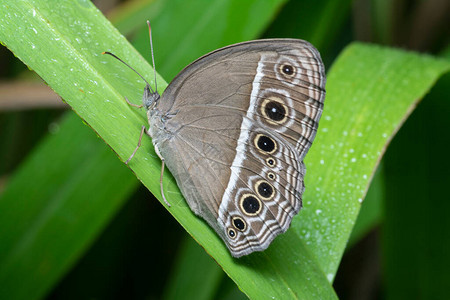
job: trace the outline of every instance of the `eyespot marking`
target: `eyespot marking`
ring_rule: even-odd
[[[277,145],[275,141],[270,137],[266,135],[261,134],[257,134],[254,140],[254,143],[258,150],[259,150],[268,154],[270,154],[274,153],[277,149]]]
[[[270,167],[272,168],[275,167],[276,163],[274,159],[271,157],[270,157],[266,159],[266,164]]]
[[[280,97],[270,96],[262,101],[261,108],[261,113],[265,118],[264,120],[271,124],[277,125],[284,124],[288,119],[289,114],[289,110],[285,103]]]
[[[289,55],[281,55],[274,66],[274,70],[277,78],[279,80],[284,84],[291,86],[299,85],[300,76],[302,73],[302,69],[299,64],[298,57],[293,56]]]
[[[261,210],[262,206],[261,202],[258,198],[251,194],[245,194],[241,197],[240,202],[240,207],[243,213],[247,215],[252,216],[257,215]]]
[[[275,194],[275,191],[271,184],[264,180],[261,180],[256,183],[255,189],[257,192],[258,196],[259,196],[264,200],[269,200],[273,198]]]
[[[286,76],[290,77],[294,77],[296,72],[296,68],[289,64],[282,64],[280,67],[280,72]]]
[[[232,239],[234,239],[237,235],[234,229],[230,228],[228,230],[228,236]]]
[[[244,220],[240,217],[233,217],[232,219],[232,223],[235,228],[240,231],[245,231],[245,230],[247,226]]]

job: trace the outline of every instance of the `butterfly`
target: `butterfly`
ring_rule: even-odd
[[[143,105],[147,110],[149,129],[143,128],[141,134],[146,133],[151,137],[157,154],[173,175],[191,210],[206,221],[222,239],[234,257],[238,257],[266,249],[277,235],[288,229],[293,218],[302,207],[302,195],[305,189],[304,178],[306,170],[303,160],[316,135],[325,97],[325,71],[319,52],[308,42],[297,39],[266,39],[239,43],[216,50],[201,57],[184,68],[172,81],[161,96],[147,84],[144,90]],[[165,200],[161,179],[161,192]]]

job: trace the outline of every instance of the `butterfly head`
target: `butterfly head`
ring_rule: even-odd
[[[160,94],[156,91],[153,90],[149,85],[150,84],[146,84],[145,89],[144,87],[143,99],[142,99],[144,107],[148,110],[152,110],[157,104],[158,103],[160,98]]]

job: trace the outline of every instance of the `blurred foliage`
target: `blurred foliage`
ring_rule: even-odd
[[[22,286],[0,286],[0,295],[8,292],[9,298],[98,298],[152,298],[183,299],[193,294],[199,299],[236,299],[245,297],[217,265],[181,228],[145,188],[137,188],[137,181],[113,153],[75,114],[57,109],[51,103],[41,109],[3,110],[2,101],[13,101],[0,89],[0,192],[17,182],[31,182],[43,188],[29,191],[17,184],[16,189],[32,197],[25,207],[15,207],[27,215],[50,203],[49,209],[32,222],[25,218],[19,222],[5,210],[0,210],[0,217],[6,226],[0,229],[0,235],[13,239],[27,232],[15,255],[20,259],[21,251],[33,235],[39,237],[38,229],[57,228],[63,221],[57,219],[41,221],[54,210],[64,208],[64,222],[94,222],[83,232],[66,232],[67,236],[56,248],[63,264],[54,266],[44,247],[28,259],[17,260],[29,267],[37,256],[36,277],[39,271],[54,268],[53,277],[23,279]],[[152,21],[157,71],[169,81],[183,66],[204,53],[227,44],[261,37],[294,37],[309,40],[318,47],[328,68],[351,41],[363,41],[429,53],[450,59],[448,22],[450,7],[448,1],[391,1],[381,0],[327,1],[183,1],[169,0],[109,2],[105,0],[93,2],[100,8],[109,9],[105,13],[119,30],[130,39],[141,55],[150,61],[146,20]],[[449,168],[445,155],[449,145],[450,82],[448,74],[442,78],[413,113],[389,147],[365,199],[349,243],[352,248],[345,256],[336,277],[335,288],[339,297],[345,299],[405,298],[436,299],[448,298],[447,285],[450,279],[446,271],[450,268],[448,220],[445,216],[449,206],[444,188],[450,183]],[[0,73],[3,83],[38,81],[35,75],[3,46],[0,50]],[[131,86],[122,94],[138,101],[140,92]],[[21,166],[35,164],[35,175],[21,175]],[[77,162],[63,170],[54,167],[49,162],[61,165],[69,161]],[[45,168],[39,162],[50,157],[39,156],[44,151],[53,155]],[[67,195],[80,202],[59,202]],[[0,6],[3,11],[8,8],[8,1],[2,0]],[[8,266],[13,281],[16,265]],[[83,186],[83,190],[73,191],[76,184]],[[84,7],[86,1],[79,0],[75,4]],[[88,242],[77,248],[82,237]],[[358,268],[351,269],[356,259],[359,263]],[[76,203],[65,208],[63,203]],[[32,100],[36,93],[30,90]],[[107,208],[102,203],[109,200]]]

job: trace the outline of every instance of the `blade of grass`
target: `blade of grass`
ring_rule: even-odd
[[[354,227],[348,242],[347,249],[354,245],[365,236],[376,226],[379,225],[382,220],[382,204],[385,194],[383,163],[382,161],[373,178],[366,196],[363,202]]]
[[[344,93],[336,93],[334,97],[340,101],[340,105],[344,107],[345,101],[354,101],[354,96],[344,94],[354,92],[356,83],[356,95],[372,99],[360,91],[368,89],[379,93],[388,87],[397,92],[391,82],[398,84],[395,80],[381,81],[379,86],[367,85],[370,81],[358,80],[367,69],[365,64],[368,60],[368,66],[378,65],[386,56],[391,58],[385,63],[383,71],[398,68],[400,63],[410,63],[407,68],[425,72],[425,79],[417,86],[418,76],[410,76],[399,86],[415,87],[401,98],[401,103],[388,109],[406,108],[389,116],[393,119],[382,122],[375,128],[371,127],[366,134],[379,133],[382,138],[378,137],[372,147],[379,151],[369,151],[370,161],[358,170],[363,173],[341,177],[339,182],[334,181],[342,163],[347,164],[349,159],[340,151],[335,151],[325,157],[323,152],[317,152],[319,157],[308,159],[307,165],[321,166],[321,161],[337,161],[326,170],[319,166],[311,178],[317,178],[316,189],[308,187],[312,196],[305,195],[305,212],[296,218],[290,231],[276,240],[269,250],[237,261],[231,259],[223,244],[211,230],[190,212],[173,183],[166,180],[169,201],[174,205],[170,210],[182,224],[207,250],[249,296],[282,297],[300,298],[305,297],[317,297],[328,298],[333,297],[333,293],[311,253],[315,253],[322,268],[327,271],[333,271],[333,266],[337,266],[359,206],[357,199],[363,196],[372,171],[389,135],[393,133],[407,113],[409,105],[419,96],[423,94],[440,74],[448,69],[448,65],[430,58],[394,51],[356,45],[348,49],[343,55],[333,74],[341,74],[342,70],[350,69],[349,76],[334,77],[336,89],[340,84],[345,88]],[[79,114],[119,153],[126,153],[127,147],[123,143],[127,140],[126,131],[120,125],[129,125],[136,130],[137,137],[140,124],[139,118],[121,105],[123,101],[118,93],[112,86],[131,92],[130,84],[122,82],[113,77],[121,72],[109,65],[107,69],[103,64],[107,62],[102,58],[100,63],[91,58],[87,51],[83,56],[69,48],[65,62],[73,60],[88,70],[98,70],[90,79],[72,73],[69,78],[79,81],[78,86],[91,88],[83,89],[89,97],[81,97],[72,86],[67,89],[51,74],[43,74],[46,70],[35,69],[61,94],[67,95],[66,99]],[[151,160],[144,151],[139,151],[134,162],[133,170],[155,194],[159,196],[158,180],[154,174],[158,174],[159,164],[156,158]],[[357,112],[353,111],[353,115],[347,115],[344,121],[337,121],[336,126],[330,127],[329,121],[326,128],[338,134],[348,124],[355,125],[355,133],[362,128],[366,128],[367,124]],[[339,199],[333,196],[332,192],[338,183],[347,189],[348,183],[352,184],[360,175],[363,179],[353,193],[337,187]],[[355,149],[351,143],[359,143],[351,131],[346,131],[346,148]],[[137,62],[140,58],[124,42],[121,46],[124,52],[128,51]],[[104,103],[97,103],[96,99],[97,93],[110,101],[110,106],[103,107]],[[308,198],[313,199],[313,193],[325,193],[324,197],[313,203]],[[7,43],[17,54],[21,50],[20,43]],[[317,190],[317,186],[322,180],[326,183],[322,187],[330,193]],[[332,146],[340,136],[328,134]],[[385,103],[381,102],[375,105],[378,110],[387,109]],[[89,80],[94,80],[104,84],[97,84],[95,89],[89,85]],[[375,73],[375,78],[381,77],[379,69],[367,68]],[[76,26],[68,35],[72,36],[78,31]],[[367,106],[358,106],[354,109],[364,110]],[[358,68],[354,68],[354,61],[359,61]],[[150,147],[149,141],[144,141],[144,146]],[[338,150],[344,150],[342,146],[336,143]],[[59,71],[56,67],[49,70],[54,72]],[[333,81],[330,73],[329,87]],[[85,101],[91,104],[87,110]],[[52,49],[59,50],[56,43]],[[110,124],[113,117],[117,123]],[[317,149],[326,148],[325,143]],[[80,20],[83,26],[87,20]],[[344,233],[339,237],[335,232]],[[336,214],[339,222],[334,222]],[[336,96],[349,96],[341,99]],[[109,129],[115,129],[113,135]],[[351,67],[360,72],[353,72]],[[331,120],[332,113],[326,120]],[[93,43],[92,48],[99,47]],[[312,242],[311,237],[318,238]],[[150,67],[145,74],[151,72]],[[1,35],[3,42],[6,37]],[[406,74],[400,74],[404,79]],[[305,285],[299,286],[299,281]],[[20,56],[23,60],[28,57]],[[86,56],[86,60],[79,61]],[[342,113],[343,108],[337,111]],[[122,109],[116,109],[116,105]]]

